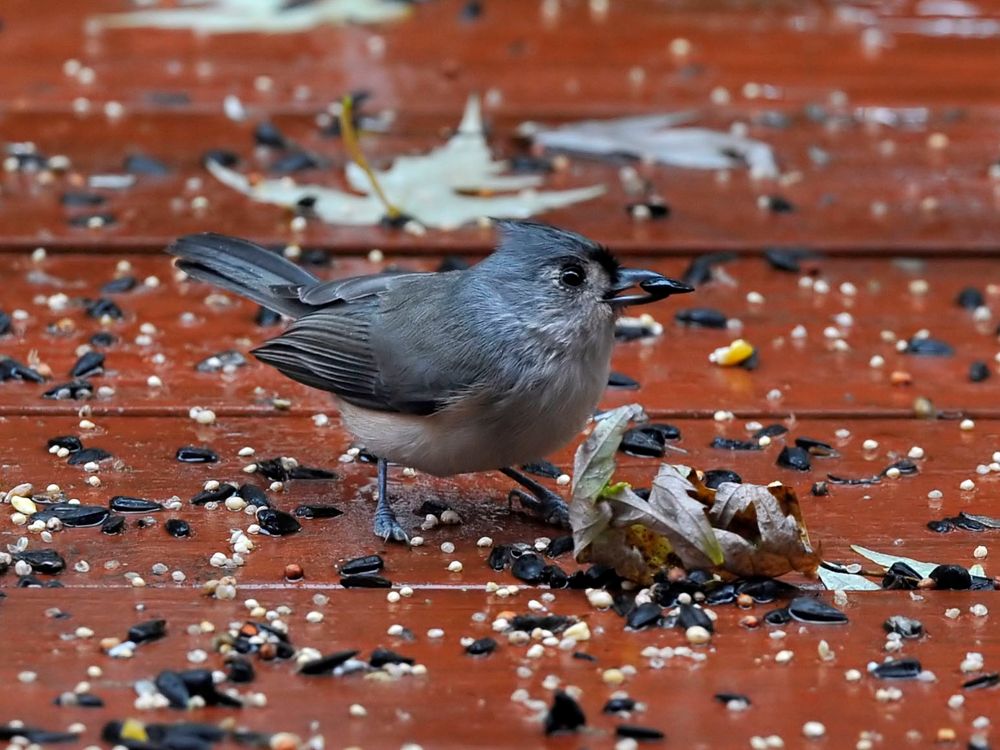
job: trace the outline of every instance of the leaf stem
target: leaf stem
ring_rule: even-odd
[[[401,210],[390,202],[381,187],[361,148],[353,122],[354,98],[350,95],[345,95],[342,100],[342,105],[339,117],[340,119],[341,133],[348,156],[359,166],[368,178],[374,192],[385,207],[388,218],[395,219],[402,214]]]

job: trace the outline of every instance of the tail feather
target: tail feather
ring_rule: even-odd
[[[179,258],[175,265],[192,277],[237,294],[277,312],[296,318],[310,310],[310,306],[291,296],[279,293],[277,288],[312,286],[318,281],[314,276],[282,257],[246,240],[213,233],[202,233],[181,237],[168,246],[167,252]]]

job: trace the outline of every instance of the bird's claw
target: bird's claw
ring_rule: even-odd
[[[511,508],[515,499],[529,513],[548,525],[564,528],[569,528],[569,515],[568,506],[563,498],[554,492],[544,489],[536,494],[532,494],[516,488],[511,490],[508,496],[508,503]]]
[[[374,534],[387,542],[391,540],[396,542],[405,543],[409,543],[409,536],[392,513],[382,514],[377,513],[375,517],[374,526]]]

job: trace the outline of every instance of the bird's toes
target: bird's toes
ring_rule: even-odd
[[[374,529],[374,534],[387,542],[391,540],[396,542],[405,543],[409,543],[409,536],[406,532],[394,517],[386,517],[380,516],[375,518]]]

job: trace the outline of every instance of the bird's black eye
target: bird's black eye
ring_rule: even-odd
[[[585,272],[583,268],[577,265],[571,265],[564,268],[561,273],[560,280],[563,285],[570,287],[578,287],[582,285],[586,278]]]

